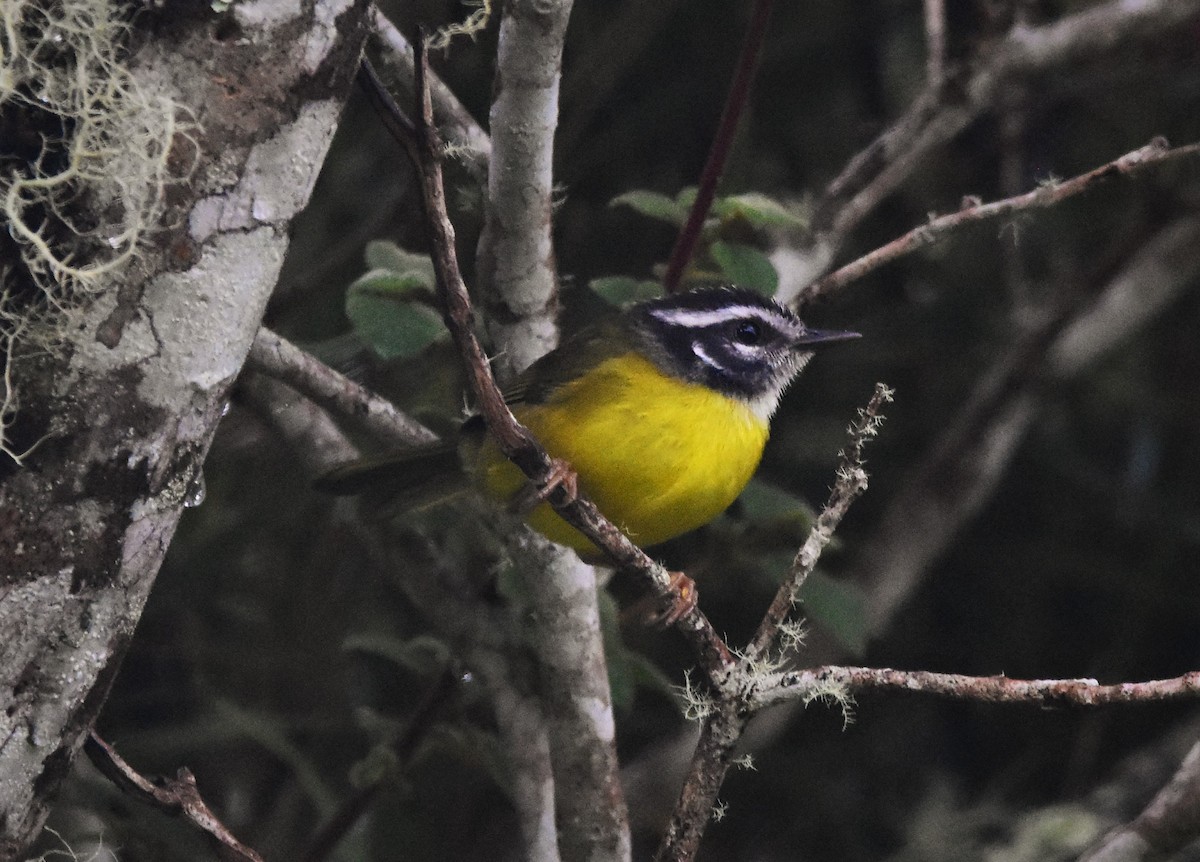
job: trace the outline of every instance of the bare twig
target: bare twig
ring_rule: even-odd
[[[247,360],[252,369],[287,384],[333,414],[351,423],[383,444],[393,446],[412,446],[433,441],[437,437],[422,425],[404,414],[389,402],[342,375],[264,326],[257,333]]]
[[[482,180],[486,177],[488,163],[491,155],[491,142],[489,137],[448,87],[436,76],[430,75],[430,86],[434,115],[443,135],[474,176]],[[379,50],[379,58],[391,73],[389,78],[400,86],[402,98],[411,98],[415,92],[415,64],[413,47],[376,5],[368,12],[373,26],[369,44]]]
[[[705,719],[683,788],[665,833],[654,858],[655,862],[689,862],[694,858],[708,822],[712,818],[718,792],[733,759],[732,753],[750,718],[750,714],[742,710],[737,698],[722,698],[714,712]]]
[[[734,668],[717,682],[715,699],[703,721],[700,736],[678,800],[655,857],[656,862],[681,862],[694,858],[732,758],[733,752],[758,706],[751,701],[761,684],[765,656],[776,640],[782,623],[793,605],[796,592],[815,566],[820,554],[851,504],[866,489],[867,475],[863,466],[863,446],[876,432],[881,420],[880,409],[893,395],[887,387],[877,383],[872,399],[849,430],[849,441],[838,469],[838,479],[825,507],[796,558],[747,651]],[[825,696],[828,687],[814,696]]]
[[[1174,678],[1142,682],[1103,685],[1092,679],[1017,680],[1002,676],[979,677],[957,674],[875,668],[826,666],[816,668],[788,671],[761,677],[749,701],[756,709],[795,699],[811,700],[815,692],[819,694],[829,692],[832,686],[843,689],[850,694],[879,690],[897,690],[977,702],[1004,703],[1023,703],[1088,707],[1126,703],[1200,699],[1200,670]]]
[[[1137,4],[1113,0],[1040,27],[1017,26],[989,49],[986,59],[970,71],[954,89],[958,97],[944,101],[945,87],[927,87],[915,100],[907,112],[849,162],[838,177],[831,182],[815,207],[813,249],[823,261],[833,254],[849,232],[911,173],[933,149],[950,140],[983,114],[994,109],[1012,79],[1066,66],[1084,57],[1098,55],[1125,43],[1152,38],[1176,27],[1200,14],[1200,0],[1150,0]]]
[[[555,785],[564,784],[558,794],[559,844],[568,858],[581,858],[598,849],[609,859],[629,858],[628,819],[618,778],[614,731],[601,643],[594,579],[590,569],[558,564],[542,568],[559,576],[558,582],[538,585],[544,638],[558,647],[542,661],[562,664],[541,669],[552,685],[571,689],[554,699],[550,728],[555,770]],[[553,466],[544,450],[508,409],[472,327],[473,309],[456,260],[453,228],[447,214],[439,159],[440,143],[432,117],[426,82],[426,55],[422,48],[417,56],[418,104],[418,142],[416,147],[437,281],[445,302],[446,321],[465,364],[472,389],[493,436],[504,453],[514,460],[541,489],[550,488]],[[620,551],[641,556],[645,574],[657,574],[654,564],[591,505],[575,498],[559,485],[548,496],[555,509],[592,539],[603,538]],[[563,636],[564,626],[578,632],[587,642],[571,646]],[[539,545],[560,559],[565,552]],[[571,604],[555,608],[550,597]],[[701,619],[711,633],[711,628],[697,610],[691,616]]]
[[[869,633],[876,636],[886,629],[897,610],[921,583],[922,575],[989,498],[1039,411],[1044,387],[1055,380],[1070,380],[1129,338],[1182,294],[1200,271],[1200,220],[1186,217],[1163,228],[1112,277],[1088,307],[1063,320],[1054,320],[1014,337],[978,379],[973,392],[887,506],[871,538],[862,544],[847,578],[864,588]]]
[[[601,514],[595,505],[584,497],[574,497],[562,486],[549,487],[555,475],[550,457],[524,426],[512,415],[496,383],[489,361],[473,331],[473,309],[454,254],[454,233],[447,214],[438,158],[439,146],[436,129],[423,122],[419,166],[425,198],[435,271],[446,303],[446,321],[464,362],[470,388],[499,448],[540,488],[546,490],[546,499],[562,517],[599,547],[615,567],[640,575],[646,586],[662,599],[674,598],[671,576]],[[680,618],[676,626],[691,641],[708,675],[716,678],[734,663],[727,647],[698,608]],[[426,100],[423,116],[428,117],[428,104]]]
[[[532,632],[539,660],[538,667],[548,705],[547,724],[552,746],[560,847],[567,858],[583,857],[596,852],[616,861],[630,856],[628,817],[618,782],[616,727],[613,722],[611,696],[604,656],[594,570],[571,553],[525,530],[509,541],[521,545],[520,556],[540,577],[528,594],[535,623]],[[437,181],[425,183],[429,213],[439,213],[439,225],[431,227],[434,247],[440,251],[439,283],[462,285],[454,252],[454,232],[446,214],[439,162],[440,145],[431,121],[430,98],[420,84],[428,80],[424,45],[414,61],[418,84],[420,125],[414,127],[385,91],[365,61],[361,76],[374,101],[390,119],[388,126],[413,157],[425,180],[427,165],[438,171]],[[477,344],[473,356],[477,360],[482,356]]]
[[[381,570],[404,569],[405,575],[401,582],[407,596],[448,639],[486,687],[495,713],[498,734],[512,765],[510,790],[527,858],[553,862],[558,859],[554,821],[554,790],[545,717],[536,698],[525,693],[523,684],[511,678],[514,653],[525,648],[523,639],[511,631],[511,614],[505,609],[494,608],[460,583],[460,571],[396,564],[393,548],[382,540],[379,532],[353,517],[344,521],[362,548],[378,559]],[[351,460],[359,454],[325,412],[308,400],[295,398],[289,388],[260,374],[248,381],[247,392],[254,406],[296,453],[307,460],[305,466],[311,475],[318,475],[334,463]],[[313,459],[312,453],[326,453]]]
[[[1050,182],[1028,193],[987,204],[971,202],[958,212],[936,218],[812,283],[800,293],[796,303],[804,304],[837,290],[884,265],[943,239],[948,235],[967,226],[1011,215],[1018,212],[1052,206],[1068,198],[1085,192],[1114,177],[1132,175],[1146,168],[1176,159],[1200,154],[1200,143],[1171,149],[1165,139],[1157,138],[1149,144],[1090,171],[1062,182]]]
[[[776,642],[782,624],[794,605],[800,589],[816,566],[822,552],[850,506],[867,488],[868,476],[864,468],[863,451],[866,441],[877,433],[882,417],[880,409],[893,398],[892,390],[878,382],[871,399],[849,431],[849,443],[842,453],[837,472],[837,479],[826,504],[793,562],[786,577],[778,590],[746,652],[747,658],[752,660],[767,653]]]
[[[1200,834],[1200,742],[1191,749],[1170,781],[1154,798],[1135,820],[1109,833],[1099,844],[1081,857],[1079,862],[1138,862],[1142,860],[1166,858],[1192,841]]]
[[[696,197],[670,255],[663,280],[664,289],[668,293],[678,292],[685,268],[692,258],[704,224],[716,195],[716,189],[730,155],[740,120],[748,103],[749,93],[765,38],[773,0],[756,0],[750,23],[743,41],[738,62],[706,164],[703,169]]]
[[[263,862],[262,857],[255,851],[239,842],[215,814],[206,805],[199,792],[194,775],[187,768],[181,768],[175,778],[147,779],[126,762],[107,742],[92,730],[84,742],[85,751],[98,769],[126,794],[139,801],[153,806],[173,816],[181,816],[193,825],[210,836],[217,844],[220,858],[234,862]]]
[[[358,84],[371,102],[378,116],[388,132],[404,147],[415,164],[418,160],[417,149],[417,130],[413,121],[396,102],[383,83],[370,60],[364,57],[360,63],[356,77]]]

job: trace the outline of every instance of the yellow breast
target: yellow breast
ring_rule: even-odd
[[[605,361],[583,377],[559,388],[545,404],[515,406],[514,412],[553,456],[569,461],[579,476],[579,489],[638,544],[651,546],[709,522],[732,503],[757,468],[768,434],[768,425],[743,403],[704,387],[669,377],[639,355],[631,354]],[[505,500],[525,485],[525,477],[488,442],[480,453],[477,465],[483,485],[493,494]],[[548,505],[541,505],[528,517],[531,525],[551,539],[585,553],[596,550],[588,540],[560,519]]]

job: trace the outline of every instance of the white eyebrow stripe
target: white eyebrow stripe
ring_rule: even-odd
[[[702,328],[746,317],[755,317],[777,329],[788,325],[786,318],[781,314],[759,306],[737,305],[716,309],[702,310],[677,308],[653,309],[648,313],[665,324],[681,326],[685,328]]]

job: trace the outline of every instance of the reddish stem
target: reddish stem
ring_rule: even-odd
[[[747,104],[749,91],[760,57],[773,0],[757,0],[742,46],[737,68],[723,110],[718,129],[701,176],[698,192],[686,222],[671,252],[663,282],[666,293],[678,292],[683,272],[693,255],[706,219],[716,195],[716,189],[728,160],[739,123]]]

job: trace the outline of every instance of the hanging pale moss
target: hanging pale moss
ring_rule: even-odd
[[[114,285],[124,267],[136,256],[146,235],[162,218],[165,188],[191,170],[171,152],[196,154],[191,113],[168,97],[146,91],[123,63],[122,49],[129,28],[113,0],[5,0],[0,3],[0,117],[11,132],[0,146],[0,211],[5,230],[0,247],[0,352],[7,358],[0,401],[0,450],[5,450],[4,432],[17,408],[17,396],[8,370],[14,351],[52,349],[61,339],[62,312]]]

